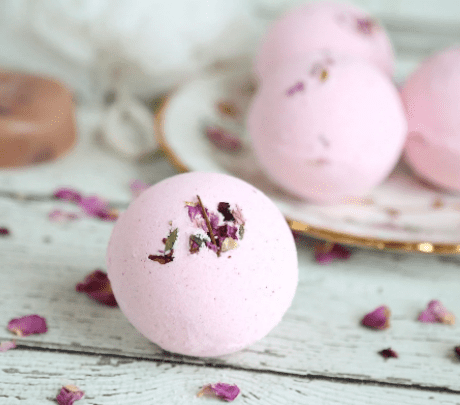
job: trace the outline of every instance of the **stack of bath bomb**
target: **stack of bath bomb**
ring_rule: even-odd
[[[256,154],[267,175],[287,191],[309,201],[321,203],[342,203],[365,195],[388,176],[398,161],[404,146],[407,130],[407,122],[400,96],[391,79],[394,68],[394,58],[391,44],[383,28],[365,12],[354,6],[329,2],[317,2],[304,5],[289,12],[270,28],[262,41],[255,63],[255,71],[259,82],[258,91],[250,107],[247,124]]]

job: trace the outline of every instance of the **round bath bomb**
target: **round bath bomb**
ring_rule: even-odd
[[[266,72],[277,65],[293,57],[300,56],[315,50],[325,50],[352,55],[366,60],[379,68],[388,75],[392,77],[394,70],[394,56],[392,46],[384,28],[364,11],[354,5],[329,2],[325,1],[306,4],[292,10],[272,25],[262,40],[256,59],[255,70],[262,82]]]
[[[364,195],[386,178],[394,167],[402,152],[406,136],[407,126],[404,109],[397,90],[389,78],[373,66],[362,60],[341,56],[326,56],[318,51],[279,67],[259,89],[250,107],[247,124],[256,154],[268,176],[285,189],[298,196],[315,202],[328,203],[343,203],[348,199]]]
[[[403,87],[402,94],[403,102],[406,108],[409,132],[404,154],[407,162],[419,176],[435,185],[453,191],[460,191],[460,48],[451,48],[433,56],[427,60],[412,74]]]
[[[281,319],[294,298],[298,277],[297,255],[292,233],[278,208],[260,191],[242,180],[224,174],[192,172],[168,178],[143,192],[120,217],[114,227],[108,247],[107,256],[108,275],[118,304],[132,325],[145,336],[165,350],[190,356],[219,356],[237,351],[264,337]]]

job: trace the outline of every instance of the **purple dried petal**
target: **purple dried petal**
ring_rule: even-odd
[[[456,346],[454,349],[454,351],[459,358],[460,358],[460,346]]]
[[[197,395],[200,396],[213,393],[212,394],[219,398],[228,402],[230,402],[236,399],[240,392],[240,390],[237,385],[232,385],[224,383],[220,383],[213,384],[208,384],[203,387]]]
[[[377,26],[376,21],[370,18],[357,18],[356,22],[357,24],[357,30],[363,34],[365,35],[369,35],[373,33],[373,31]]]
[[[89,297],[98,302],[105,305],[112,307],[116,307],[117,305],[111,286],[110,282],[106,273],[99,269],[97,269],[86,276],[84,280],[76,285],[76,291],[86,293]]]
[[[137,198],[143,191],[150,187],[150,185],[140,180],[136,179],[130,182],[130,188],[133,198]]]
[[[235,219],[231,211],[230,210],[230,204],[226,202],[220,202],[218,205],[218,212],[219,212],[224,216],[224,220],[227,221],[235,221]]]
[[[70,405],[74,404],[74,402],[79,400],[83,398],[85,394],[84,391],[81,390],[77,387],[73,385],[62,386],[60,393],[57,395],[56,399],[59,405]]]
[[[6,228],[4,227],[0,227],[0,236],[6,236],[10,235],[10,231]]]
[[[69,188],[60,188],[56,190],[55,190],[53,194],[54,198],[67,201],[78,203],[82,200],[82,195],[77,191],[73,189]]]
[[[385,349],[378,352],[382,357],[386,359],[387,358],[398,358],[398,356],[397,352],[396,352],[390,348],[386,349]]]
[[[316,246],[315,251],[315,261],[320,264],[328,264],[334,261],[335,259],[346,260],[351,256],[351,251],[343,246],[338,244],[332,244],[331,242],[327,242],[323,244]]]
[[[16,347],[16,343],[13,341],[5,341],[0,343],[0,352],[5,352],[11,349],[17,348]]]
[[[387,329],[390,325],[389,320],[391,313],[387,306],[380,306],[373,311],[365,315],[361,322],[362,325],[370,328],[382,330]]]
[[[225,151],[232,152],[238,151],[242,149],[242,142],[238,137],[219,127],[207,127],[205,131],[206,136],[211,143],[216,147],[221,150]]]
[[[67,222],[79,219],[82,216],[78,213],[70,212],[63,211],[58,209],[51,211],[48,216],[50,221],[55,222]]]
[[[194,205],[189,205],[191,204],[187,205],[189,218],[193,221],[197,216],[202,216],[202,212],[201,208],[198,204]]]
[[[298,82],[292,86],[286,91],[286,95],[289,96],[293,96],[295,93],[304,91],[305,87],[304,83],[299,81],[300,82]]]
[[[426,309],[419,314],[418,321],[426,323],[441,323],[453,325],[455,322],[455,316],[447,310],[439,300],[431,300],[428,304]]]
[[[218,250],[216,244],[215,246],[212,242],[208,242],[207,240],[206,245],[206,247],[212,250],[213,250],[216,254]]]
[[[19,336],[28,336],[34,334],[39,334],[47,332],[47,326],[45,318],[38,315],[30,315],[17,318],[13,319],[9,322],[7,327],[9,331],[14,333]]]
[[[109,207],[108,202],[104,200],[97,196],[91,196],[87,197],[83,197],[79,203],[80,207],[84,210],[85,213],[91,216],[97,216],[101,213],[108,211]]]

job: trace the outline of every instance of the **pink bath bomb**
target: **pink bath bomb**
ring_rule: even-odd
[[[271,200],[260,191],[242,180],[223,174],[193,172],[168,178],[143,192],[120,217],[114,227],[108,247],[107,256],[108,275],[118,304],[132,325],[145,336],[165,350],[190,356],[219,356],[237,351],[264,337],[279,322],[291,303],[297,286],[298,272],[296,249],[292,234],[283,216]],[[197,195],[206,209],[206,220]],[[215,243],[212,242],[208,221],[211,228]]]
[[[367,13],[354,5],[330,2],[326,1],[310,3],[293,9],[275,23],[268,31],[262,40],[256,59],[255,70],[261,80],[263,80],[267,71],[288,59],[300,56],[315,50],[327,50],[337,53],[349,54],[363,59],[375,65],[388,75],[392,76],[394,72],[394,56],[391,43],[383,27]]]
[[[378,69],[362,60],[341,56],[324,55],[320,52],[314,52],[300,59],[292,60],[272,72],[258,90],[249,111],[247,124],[256,154],[268,176],[291,193],[314,202],[327,203],[342,203],[351,198],[365,195],[388,176],[401,155],[407,132],[407,124],[400,96],[390,79]]]
[[[424,62],[410,77],[405,84],[402,91],[402,97],[407,114],[409,132],[404,154],[407,162],[419,176],[435,185],[453,191],[460,191],[460,48],[451,48],[435,55]]]

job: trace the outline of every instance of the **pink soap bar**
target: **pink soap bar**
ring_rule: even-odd
[[[358,196],[363,196],[387,177],[399,159],[406,139],[407,124],[403,107],[399,94],[389,77],[373,66],[363,60],[317,52],[313,52],[301,58],[288,61],[274,70],[258,90],[250,108],[248,118],[248,129],[257,156],[268,176],[291,193],[311,201],[323,203],[341,203]]]
[[[262,40],[255,64],[255,71],[263,81],[267,71],[288,59],[300,56],[315,50],[324,50],[352,55],[364,59],[378,67],[389,76],[393,75],[395,62],[392,46],[383,27],[367,13],[354,5],[326,1],[309,3],[293,9],[271,26]]]
[[[120,217],[115,225],[107,250],[108,275],[118,304],[132,325],[145,336],[165,350],[190,356],[219,356],[237,351],[264,337],[279,322],[291,303],[297,286],[298,272],[296,249],[292,234],[283,216],[271,200],[260,191],[242,180],[223,174],[194,172],[174,176],[159,183],[143,192]],[[212,242],[207,223],[197,197],[201,198],[216,244]]]
[[[460,47],[446,50],[435,55],[428,59],[409,77],[402,90],[402,97],[407,113],[409,132],[404,154],[407,162],[419,176],[435,185],[451,191],[460,191]]]

